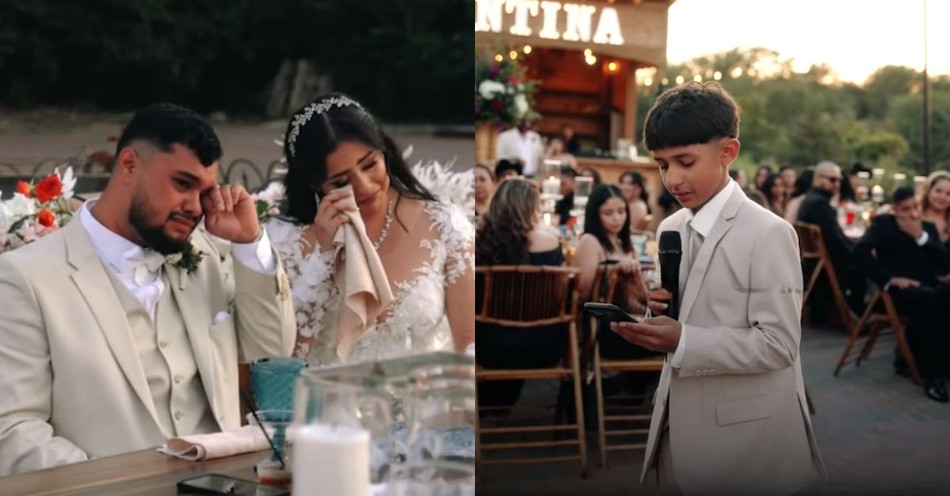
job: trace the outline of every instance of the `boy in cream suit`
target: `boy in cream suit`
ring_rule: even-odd
[[[799,355],[802,278],[796,233],[788,223],[750,200],[727,174],[740,149],[738,108],[731,96],[716,83],[689,83],[664,92],[645,118],[644,141],[659,166],[664,185],[684,208],[663,221],[657,232],[678,231],[683,245],[679,286],[682,304],[677,320],[661,315],[639,324],[611,324],[612,329],[637,345],[668,354],[657,391],[640,483],[657,484],[663,494],[706,495],[791,495],[819,480],[824,471],[807,410]],[[661,290],[651,295],[652,300],[669,300],[669,293]]]
[[[255,205],[242,186],[217,185],[221,145],[209,124],[191,110],[171,105],[157,105],[137,111],[120,137],[110,182],[98,200],[87,202],[64,228],[0,258],[0,477],[160,445],[169,437],[239,428],[238,362],[266,356],[290,356],[296,332],[287,279],[258,220]],[[232,243],[233,267],[197,225],[203,221],[207,232]]]

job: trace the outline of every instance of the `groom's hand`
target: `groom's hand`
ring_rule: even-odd
[[[251,243],[259,238],[261,227],[258,220],[256,207],[252,199],[243,186],[236,185],[221,185],[202,195],[201,202],[205,217],[205,226],[209,233],[223,239],[236,243]]]

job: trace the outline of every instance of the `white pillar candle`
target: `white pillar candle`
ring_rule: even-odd
[[[542,185],[542,193],[548,195],[555,195],[560,194],[560,189],[561,183],[560,179],[554,176],[548,178],[543,180]]]
[[[342,426],[314,425],[304,425],[295,430],[292,460],[293,470],[293,495],[298,496],[367,496],[370,492],[370,433],[364,429]]]

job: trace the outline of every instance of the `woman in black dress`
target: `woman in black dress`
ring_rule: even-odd
[[[536,183],[523,179],[507,179],[499,184],[476,231],[476,265],[561,265],[565,261],[558,237],[541,225],[538,217],[540,198]],[[539,368],[553,366],[565,355],[568,330],[567,325],[554,325],[551,329],[523,328],[508,328],[501,326],[476,323],[476,359],[481,366],[491,369],[526,368]],[[479,404],[483,406],[506,406],[517,402],[523,384],[522,380],[480,382],[478,389]],[[476,312],[481,311],[483,295],[483,280],[476,276]]]

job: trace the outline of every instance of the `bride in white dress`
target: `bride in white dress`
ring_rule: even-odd
[[[474,341],[474,229],[460,207],[437,200],[413,175],[392,140],[380,128],[378,122],[359,103],[341,94],[325,95],[299,110],[290,120],[284,142],[288,171],[285,179],[287,219],[272,218],[265,227],[283,262],[291,284],[299,334],[294,355],[308,360],[312,367],[385,359],[437,350],[465,351]],[[348,351],[338,352],[337,320],[343,300],[334,276],[332,241],[336,229],[350,220],[343,212],[358,210],[346,201],[355,201],[369,239],[375,245],[395,300],[359,334]],[[353,190],[353,195],[330,191],[349,185]]]

